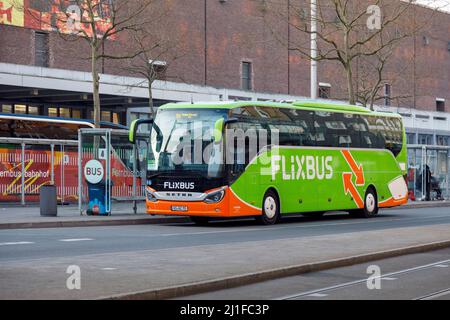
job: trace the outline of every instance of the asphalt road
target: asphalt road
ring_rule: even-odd
[[[112,295],[193,283],[289,266],[293,264],[302,264],[438,241],[448,240],[448,231],[450,227],[450,207],[434,208],[383,210],[378,217],[371,219],[355,219],[344,213],[333,213],[321,218],[294,217],[274,226],[259,226],[253,220],[216,222],[205,228],[190,223],[176,223],[156,225],[0,230],[0,299],[56,299],[84,299],[107,297]],[[274,282],[273,288],[245,291],[246,286],[235,290],[243,294],[231,294],[231,298],[277,298],[289,296],[293,299],[337,297],[320,291],[314,296],[304,296],[305,292],[357,280],[356,285],[339,287],[343,297],[362,296],[367,290],[361,279],[368,278],[363,267],[335,277],[326,273],[320,277],[312,277],[306,288],[303,281],[290,283]],[[434,274],[446,272],[445,262],[441,262],[442,266],[427,267],[428,271],[412,280],[425,279],[426,285],[414,284],[427,289],[411,296],[425,295],[450,288],[448,273],[442,278],[431,278]],[[394,263],[381,266],[383,274],[414,266],[423,265],[450,259],[446,251],[447,257],[438,257],[431,259],[414,258],[404,266]],[[70,266],[77,266],[81,272],[81,288],[72,291],[67,284]],[[385,279],[381,281],[383,287],[403,285],[401,281]],[[400,292],[393,291],[392,297],[403,297]],[[446,297],[444,291],[438,297]]]
[[[450,223],[450,207],[441,208],[393,209],[381,211],[378,217],[370,219],[359,219],[351,218],[345,213],[334,213],[326,215],[322,218],[313,218],[295,217],[287,218],[280,224],[273,226],[259,226],[253,220],[214,222],[205,228],[189,223],[180,224],[150,225],[101,227],[30,229],[0,230],[0,268],[2,262],[7,262],[41,258],[64,257],[104,253],[127,252],[156,249],[162,249],[245,242],[308,237],[313,236],[326,235],[419,226],[429,226]]]
[[[289,277],[231,289],[184,297],[180,299],[221,299],[225,300],[232,299],[255,299],[306,300],[351,300],[355,299],[372,300],[388,300],[392,299],[413,300],[450,300],[450,248],[426,253],[416,254],[381,260],[363,264]],[[374,275],[375,268],[381,272]]]

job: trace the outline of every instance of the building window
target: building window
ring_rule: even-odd
[[[415,144],[416,142],[415,137],[416,139],[416,134],[414,133],[407,133],[407,144]]]
[[[104,121],[111,122],[111,112],[109,111],[101,111],[101,121]]]
[[[37,66],[44,67],[48,67],[49,45],[48,39],[48,35],[47,33],[39,32],[35,32],[35,65]]]
[[[436,99],[436,111],[441,112],[445,112],[445,99]]]
[[[28,106],[28,114],[35,115],[39,115],[39,107],[35,106]]]
[[[425,145],[433,145],[433,135],[427,134],[419,134],[418,137],[418,144]]]
[[[319,98],[326,99],[330,99],[331,95],[331,85],[328,83],[319,83],[319,94],[318,92]]]
[[[4,104],[2,106],[2,112],[5,113],[13,113],[13,110],[12,105]]]
[[[384,105],[387,106],[391,106],[391,85],[389,84],[385,84],[384,87]]]
[[[438,145],[445,146],[449,146],[450,137],[448,136],[443,136],[439,135],[437,136],[436,137],[436,144]]]
[[[58,108],[50,107],[48,109],[48,116],[53,117],[58,117]]]
[[[68,108],[59,108],[59,116],[65,118],[71,118],[71,116],[70,109]]]
[[[118,113],[114,112],[112,115],[112,122],[116,124],[120,124],[120,118]]]
[[[77,109],[72,109],[72,117],[76,119],[81,119],[81,110]]]
[[[252,63],[243,61],[242,64],[242,89],[248,91],[253,90],[252,81]]]
[[[250,97],[234,96],[230,95],[229,97],[228,95],[228,100],[233,101],[250,101],[253,99]]]
[[[26,114],[27,112],[27,106],[25,105],[20,105],[16,104],[14,107],[14,113],[19,114]]]

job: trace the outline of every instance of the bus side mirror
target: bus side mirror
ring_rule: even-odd
[[[214,130],[214,142],[217,143],[221,142],[223,136],[224,130],[228,124],[239,122],[237,118],[230,118],[226,120],[224,118],[220,118],[222,119],[218,119],[215,123]]]
[[[140,125],[147,124],[153,125],[153,119],[135,119],[131,124],[129,132],[129,139],[130,143],[134,144],[136,143],[136,139],[137,131]]]

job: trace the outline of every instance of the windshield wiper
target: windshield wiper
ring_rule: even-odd
[[[157,177],[163,174],[177,175],[178,174],[183,175],[188,174],[192,174],[200,176],[203,178],[209,179],[206,172],[199,170],[165,170],[153,174],[149,176],[147,176],[147,179],[149,179]]]
[[[164,173],[171,172],[169,171],[162,171],[158,172],[149,176],[147,176],[147,179],[149,179],[159,176]]]

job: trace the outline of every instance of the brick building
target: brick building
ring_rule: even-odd
[[[192,101],[239,99],[296,100],[310,95],[310,61],[280,42],[276,34],[288,36],[292,43],[308,41],[308,35],[297,30],[279,16],[264,8],[265,0],[167,0],[151,10],[166,12],[163,21],[154,27],[167,38],[176,39],[177,59],[172,59],[172,55],[158,57],[169,65],[162,78],[153,84],[155,105],[170,101]],[[0,112],[32,113],[43,115],[79,118],[91,118],[92,102],[90,75],[89,49],[84,40],[67,42],[58,33],[27,24],[26,19],[12,7],[13,0],[0,0]],[[380,108],[404,114],[410,143],[450,144],[450,60],[450,14],[443,12],[430,13],[430,9],[414,5],[405,16],[404,23],[418,25],[424,22],[425,26],[395,49],[388,72],[399,74],[398,79],[383,88],[384,98],[377,101]],[[141,78],[123,68],[125,62],[118,60],[102,60],[100,64],[102,119],[127,124],[132,118],[148,116],[147,100],[148,94]],[[345,79],[337,64],[328,61],[319,63],[319,92],[323,99],[346,100]],[[120,54],[132,45],[126,36],[120,35],[101,49],[108,54]],[[21,0],[26,5],[34,6],[41,11],[50,12],[43,1]],[[279,5],[289,11],[290,0],[277,0]],[[309,12],[308,1],[296,1],[305,12]],[[360,6],[371,1],[358,2]],[[298,18],[290,14],[290,20]]]

